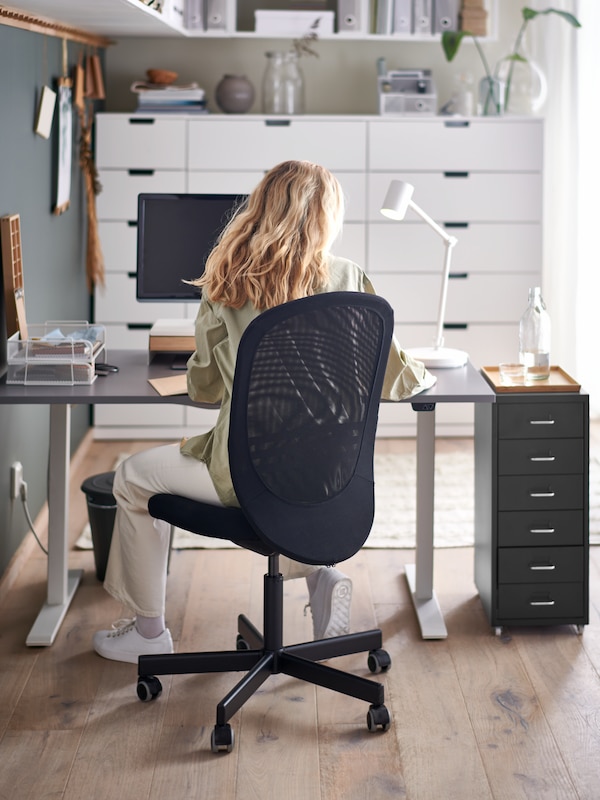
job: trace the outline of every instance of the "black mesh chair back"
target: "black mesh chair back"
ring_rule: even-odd
[[[379,297],[360,293],[341,292],[324,294],[294,301],[264,312],[249,325],[240,340],[233,386],[228,446],[231,474],[240,508],[216,506],[173,495],[156,495],[149,500],[149,513],[176,526],[200,534],[226,539],[268,557],[268,568],[264,578],[263,623],[262,633],[243,613],[238,616],[237,650],[139,656],[137,694],[145,702],[159,697],[162,687],[156,675],[245,670],[246,674],[217,705],[216,723],[211,736],[212,752],[232,751],[234,733],[228,721],[272,673],[283,673],[371,703],[366,720],[370,731],[389,729],[391,723],[382,684],[317,662],[339,656],[368,651],[368,668],[373,672],[387,671],[391,662],[383,647],[380,628],[283,646],[283,578],[278,569],[281,553],[306,564],[331,565],[353,556],[367,540],[374,517],[373,453],[379,403],[393,329],[393,314],[389,304]]]
[[[342,292],[319,295],[289,303],[265,312],[247,328],[239,347],[232,399],[229,446],[231,476],[240,505],[261,539],[276,552],[308,564],[331,564],[345,560],[361,549],[371,529],[374,515],[373,448],[380,397],[393,327],[393,312],[381,297],[358,293]]]

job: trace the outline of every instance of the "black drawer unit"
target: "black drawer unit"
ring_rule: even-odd
[[[532,391],[513,393],[498,393],[494,405],[475,404],[475,580],[485,612],[498,635],[505,626],[575,625],[579,633],[588,622],[589,589],[589,399],[585,393]]]

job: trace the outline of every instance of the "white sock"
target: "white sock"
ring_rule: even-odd
[[[144,617],[137,614],[136,621],[136,628],[139,634],[145,638],[151,639],[159,636],[165,629],[165,623],[164,616],[154,617]]]

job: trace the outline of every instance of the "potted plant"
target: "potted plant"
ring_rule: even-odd
[[[519,30],[511,53],[500,60],[492,71],[481,44],[476,35],[468,31],[446,31],[442,33],[441,41],[443,50],[448,62],[452,61],[456,55],[465,36],[472,38],[483,64],[485,75],[480,86],[480,95],[483,115],[493,114],[500,115],[503,109],[508,109],[515,65],[530,63],[523,51],[523,40],[529,22],[539,16],[553,14],[560,16],[573,26],[577,28],[582,27],[574,15],[568,12],[552,8],[539,11],[523,6],[522,11],[523,20]],[[501,80],[501,70],[508,65],[505,82]]]

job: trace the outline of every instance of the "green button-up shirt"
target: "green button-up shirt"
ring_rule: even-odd
[[[230,404],[237,351],[242,334],[248,325],[260,312],[249,303],[240,309],[235,309],[211,302],[202,297],[195,325],[196,350],[187,363],[187,383],[189,396],[194,401],[221,404],[216,425],[210,432],[184,440],[181,445],[181,452],[205,462],[221,501],[228,506],[238,506],[229,470],[228,443]],[[395,401],[403,400],[432,386],[436,381],[422,363],[408,356],[394,338],[385,374],[382,399]],[[353,262],[339,257],[332,257],[329,267],[329,283],[322,291],[356,291],[376,294],[373,286],[361,268]]]

